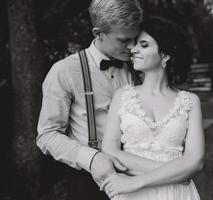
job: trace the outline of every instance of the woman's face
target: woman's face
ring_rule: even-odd
[[[147,33],[143,31],[142,31],[138,37],[136,45],[131,49],[131,53],[133,54],[133,59],[132,57],[134,69],[138,71],[142,71],[144,72],[148,70],[152,70],[160,67],[161,65],[161,56],[158,51],[158,47],[157,43],[152,36]]]

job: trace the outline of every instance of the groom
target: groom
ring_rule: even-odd
[[[71,168],[69,187],[69,199],[74,200],[96,199],[100,200],[109,199],[104,193],[99,191],[98,187],[93,180],[99,183],[116,169],[124,172],[126,168],[114,158],[110,157],[98,150],[92,148],[88,146],[88,131],[86,109],[81,68],[78,54],[73,54],[62,60],[55,63],[45,78],[43,85],[43,97],[42,106],[39,118],[37,144],[44,154],[50,154],[53,158],[70,166]],[[97,131],[98,146],[100,149],[105,122],[112,97],[115,91],[119,88],[127,84],[131,84],[132,80],[126,64],[124,63],[116,68],[112,63],[107,66],[107,60],[113,59],[117,59],[116,63],[121,63],[118,61],[128,61],[130,57],[129,46],[133,44],[139,30],[139,25],[142,19],[142,10],[136,0],[93,0],[89,8],[90,15],[93,28],[94,39],[86,50],[87,57],[92,81],[91,79],[94,95],[94,103],[96,127]]]

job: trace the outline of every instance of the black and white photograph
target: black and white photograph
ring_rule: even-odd
[[[213,200],[213,124],[213,0],[60,0],[0,0],[0,131],[1,135],[0,146],[1,157],[0,172],[0,200]]]

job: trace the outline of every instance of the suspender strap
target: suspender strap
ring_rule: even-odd
[[[85,97],[86,105],[87,116],[88,132],[88,139],[89,137],[88,145],[93,148],[95,148],[97,149],[98,144],[96,130],[95,116],[94,107],[94,100],[93,98],[94,94],[92,90],[92,87],[90,74],[87,57],[85,51],[83,50],[84,51],[80,51],[79,54],[81,65],[83,78],[84,84]]]

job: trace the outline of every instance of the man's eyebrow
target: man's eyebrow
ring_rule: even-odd
[[[121,41],[130,41],[132,39],[130,38],[117,38]]]

